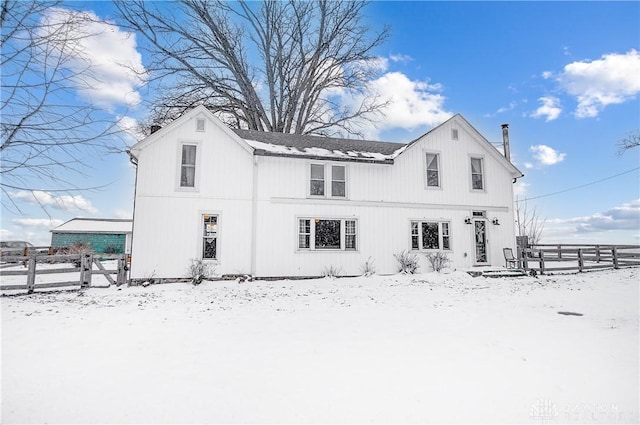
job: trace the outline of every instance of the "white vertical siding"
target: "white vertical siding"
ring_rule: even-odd
[[[407,149],[391,164],[342,162],[262,156],[255,157],[217,121],[206,114],[205,132],[197,132],[194,114],[166,131],[152,143],[137,152],[139,160],[133,245],[132,278],[142,278],[154,274],[158,277],[182,277],[190,259],[201,257],[202,214],[219,214],[218,244],[220,256],[217,266],[220,274],[253,273],[258,276],[318,276],[327,267],[339,268],[344,275],[357,275],[368,258],[373,258],[378,273],[395,273],[398,265],[393,255],[411,248],[410,225],[411,220],[450,222],[452,268],[466,268],[475,265],[474,226],[463,223],[473,210],[487,211],[488,262],[493,265],[503,265],[502,248],[514,246],[512,175],[495,150],[462,119],[455,118],[430,132]],[[356,219],[358,223],[358,249],[354,251],[310,251],[297,249],[299,217],[316,218]],[[347,199],[315,198],[309,197],[309,171],[311,163],[347,165]],[[198,144],[197,190],[178,189],[180,143]],[[425,152],[437,152],[440,156],[440,188],[425,188]],[[471,190],[470,160],[472,156],[483,157],[485,191]],[[422,270],[428,271],[425,253],[419,252]],[[451,140],[452,128],[458,129],[458,140]],[[501,225],[490,223],[495,216]]]

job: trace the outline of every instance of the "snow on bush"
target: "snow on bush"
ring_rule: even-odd
[[[431,253],[427,254],[426,257],[430,264],[433,271],[440,273],[442,269],[444,269],[450,262],[450,258],[449,260],[448,254],[441,251],[437,251],[439,252]]]
[[[404,274],[416,274],[419,268],[418,260],[417,256],[407,251],[403,251],[398,254],[393,254],[399,264],[398,271]]]
[[[188,266],[187,273],[186,277],[191,279],[191,283],[195,285],[199,285],[204,280],[208,280],[212,278],[215,274],[215,267],[210,264],[206,263],[200,259],[192,259],[190,265]]]

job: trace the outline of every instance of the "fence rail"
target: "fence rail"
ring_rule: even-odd
[[[560,271],[575,271],[579,272],[598,269],[640,266],[640,245],[598,245],[576,244],[538,244],[519,251],[519,257],[525,270],[534,270],[542,274]]]
[[[0,290],[25,290],[29,293],[33,293],[37,289],[54,288],[75,286],[81,288],[87,288],[92,286],[92,275],[103,275],[110,285],[121,285],[127,282],[127,256],[122,254],[61,254],[51,255],[33,250],[26,256],[19,256],[3,257],[2,261],[17,263],[22,263],[26,266],[26,270],[5,270],[6,266],[0,269],[0,275],[3,281],[0,285]],[[75,273],[79,273],[77,280],[36,283],[36,275]],[[26,276],[26,284],[4,284],[4,276]],[[37,264],[74,263],[76,267],[64,267],[48,269],[38,268]],[[117,269],[107,270],[102,263],[105,260],[117,260]],[[95,263],[97,270],[92,269]],[[115,281],[111,275],[116,275]]]

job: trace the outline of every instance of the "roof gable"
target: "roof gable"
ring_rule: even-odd
[[[195,117],[201,116],[205,116],[212,122],[232,140],[239,144],[244,149],[249,153],[253,154],[253,148],[248,145],[243,139],[239,137],[226,125],[212,113],[209,109],[204,106],[200,105],[188,111],[183,115],[132,146],[130,151],[135,154],[164,136],[165,134],[182,125],[186,122]]]
[[[428,135],[437,131],[446,125],[454,122],[469,133],[473,135],[473,140],[479,143],[486,152],[493,157],[513,174],[515,178],[519,178],[525,175],[516,167],[501,153],[477,130],[460,114],[456,114],[441,124],[433,128],[408,144],[405,150],[408,150],[412,148],[428,137]]]

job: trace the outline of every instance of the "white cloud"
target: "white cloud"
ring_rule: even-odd
[[[513,192],[515,197],[522,197],[526,194],[527,190],[527,189],[530,185],[528,183],[524,182],[518,182],[513,185]]]
[[[451,112],[446,111],[443,106],[445,97],[439,93],[442,89],[441,84],[431,84],[427,81],[410,80],[407,76],[399,72],[388,72],[379,78],[369,82],[367,88],[368,96],[377,96],[379,102],[389,102],[380,112],[385,115],[377,122],[375,127],[366,123],[361,124],[367,137],[375,138],[379,132],[386,129],[401,128],[410,130],[423,125],[434,126],[441,123],[452,116]],[[360,104],[362,96],[346,100],[352,102],[351,106]]]
[[[542,73],[542,77],[545,79],[549,79],[553,77],[553,73],[550,71],[545,71]]]
[[[120,209],[116,210],[115,210],[113,215],[115,218],[122,219],[132,219],[133,215],[131,211],[124,210]]]
[[[57,219],[50,219],[46,218],[38,219],[31,219],[22,218],[18,219],[13,219],[11,220],[13,224],[23,227],[31,227],[44,228],[48,230],[56,227],[64,223],[64,221]]]
[[[565,66],[562,72],[557,78],[563,90],[577,99],[578,103],[575,116],[579,118],[596,117],[607,105],[618,104],[633,100],[640,91],[640,53],[634,49],[624,54],[611,53],[603,55],[600,59],[589,61],[580,61],[571,63]]]
[[[538,99],[542,104],[535,112],[531,114],[532,117],[537,118],[544,117],[546,122],[556,120],[560,115],[563,109],[560,106],[560,101],[557,97],[549,96],[545,96]]]
[[[535,168],[535,164],[529,162],[525,162],[524,165],[524,166],[526,169],[530,169]]]
[[[533,155],[533,156],[537,161],[539,165],[543,166],[547,166],[556,164],[563,161],[567,155],[565,153],[561,153],[548,146],[544,145],[536,145],[530,147],[530,151]]]
[[[86,199],[81,195],[65,195],[55,196],[48,192],[42,191],[22,191],[12,193],[11,195],[13,200],[21,200],[30,203],[36,204],[45,207],[50,206],[57,209],[69,211],[79,210],[93,214],[97,214],[98,210],[92,206],[91,202]]]
[[[555,225],[570,224],[577,226],[570,229],[582,233],[588,233],[618,230],[638,230],[640,227],[640,198],[629,203],[626,203],[609,209],[601,213],[597,213],[590,216],[577,217],[566,219],[557,219],[549,220],[548,222]]]
[[[390,58],[391,61],[396,62],[407,63],[413,60],[411,56],[403,54],[390,54],[389,58]]]
[[[92,12],[76,12],[60,8],[52,8],[47,15],[43,17],[43,25],[41,30],[47,34],[65,33],[65,42],[59,41],[57,54],[69,57],[66,66],[76,74],[72,80],[81,95],[89,99],[98,106],[109,108],[117,105],[136,106],[142,99],[137,89],[144,84],[145,71],[140,54],[137,50],[135,34],[123,31],[113,23],[103,21]],[[71,16],[77,17],[79,24],[70,26],[68,23]]]

